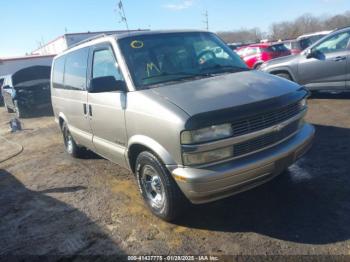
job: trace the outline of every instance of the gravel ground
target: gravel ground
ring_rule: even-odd
[[[0,135],[23,145],[24,151],[18,156],[0,164],[0,255],[64,255],[68,256],[110,254],[215,254],[219,255],[232,254],[268,254],[272,255],[303,254],[350,255],[350,99],[339,97],[316,97],[309,101],[310,108],[307,119],[316,125],[317,133],[313,148],[287,172],[261,187],[214,203],[192,207],[183,218],[175,224],[166,223],[151,215],[142,201],[132,174],[116,165],[92,154],[84,159],[72,159],[64,151],[61,135],[52,117],[39,117],[23,120],[24,131],[10,135],[7,123],[11,115],[0,107]],[[5,141],[0,139],[0,161],[16,150]]]

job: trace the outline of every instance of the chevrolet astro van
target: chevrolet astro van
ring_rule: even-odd
[[[314,137],[314,127],[304,122],[304,117],[307,111],[307,91],[296,83],[258,71],[250,70],[238,56],[214,34],[206,31],[141,31],[115,35],[105,35],[83,41],[54,58],[51,80],[51,94],[55,118],[62,132],[66,151],[73,157],[79,157],[87,148],[111,161],[131,170],[135,175],[141,193],[150,210],[159,217],[169,221],[174,219],[191,203],[198,204],[217,200],[261,185],[284,171],[308,150]]]

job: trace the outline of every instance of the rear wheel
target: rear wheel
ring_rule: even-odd
[[[65,149],[68,154],[73,157],[77,158],[83,155],[84,151],[84,149],[78,146],[74,140],[70,132],[66,123],[64,122],[62,125],[62,133],[64,141]]]
[[[281,77],[282,78],[284,78],[288,80],[292,81],[292,80],[291,76],[287,73],[278,73],[274,75]]]
[[[164,220],[171,221],[181,215],[184,210],[189,204],[189,202],[183,194],[165,166],[158,160],[158,158],[148,151],[140,153],[136,161],[136,176],[138,181],[138,185],[145,202],[152,212],[154,214]]]

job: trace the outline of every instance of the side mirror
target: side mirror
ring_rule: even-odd
[[[307,50],[306,50],[305,54],[307,59],[313,58],[315,55],[313,51],[311,50],[313,49],[309,49]]]
[[[107,92],[116,91],[124,91],[126,90],[126,86],[125,82],[120,80],[116,80],[115,77],[111,76],[105,76],[103,77],[93,78],[90,83],[89,93],[94,93]]]

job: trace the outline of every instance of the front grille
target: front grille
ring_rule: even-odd
[[[234,157],[236,157],[248,154],[252,152],[257,151],[277,143],[282,140],[286,138],[294,133],[298,130],[299,122],[301,120],[296,120],[298,121],[293,122],[285,127],[279,131],[269,133],[244,142],[240,143],[234,145]]]
[[[301,106],[299,102],[297,102],[281,108],[276,110],[265,113],[258,114],[249,118],[245,118],[244,120],[240,120],[232,123],[233,135],[234,137],[239,136],[257,131],[273,126],[289,119],[295,116],[301,112],[303,108]]]

